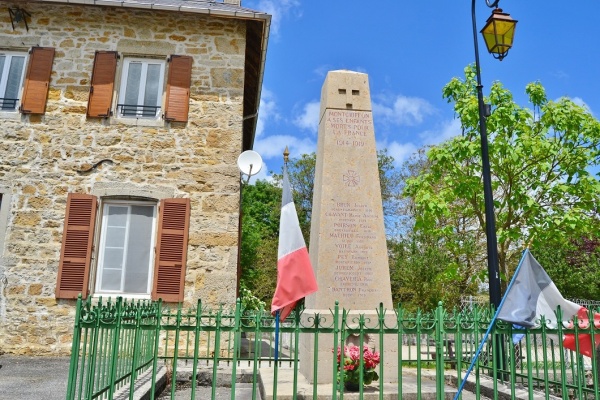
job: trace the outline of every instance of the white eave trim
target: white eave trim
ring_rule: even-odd
[[[150,0],[147,2],[129,2],[121,0],[43,0],[39,2],[46,2],[70,4],[106,6],[140,9],[151,9],[169,11],[176,11],[188,13],[195,13],[206,14],[224,17],[246,19],[252,19],[256,20],[263,19],[270,19],[270,15],[262,12],[254,12],[250,10],[227,10],[209,7],[195,7],[183,5],[156,4]]]

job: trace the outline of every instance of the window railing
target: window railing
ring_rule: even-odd
[[[157,116],[161,106],[134,105],[130,104],[117,104],[117,108],[119,116],[128,117],[139,117],[152,118]]]
[[[19,99],[13,98],[0,98],[0,110],[8,111],[12,111],[16,110]]]
[[[441,305],[431,312],[409,312],[400,307],[386,311],[382,306],[368,314],[351,313],[336,306],[322,314],[309,314],[297,309],[280,327],[280,336],[275,340],[275,321],[268,311],[243,311],[239,301],[233,310],[203,308],[200,300],[195,308],[167,308],[160,302],[127,302],[119,298],[116,302],[104,303],[78,300],[67,394],[67,399],[132,398],[136,387],[136,379],[152,381],[148,397],[154,398],[157,371],[165,366],[171,377],[170,396],[175,399],[177,370],[185,367],[191,387],[190,399],[196,398],[196,381],[212,382],[211,399],[215,400],[216,386],[225,368],[231,372],[231,382],[225,382],[235,396],[240,370],[251,373],[252,399],[260,398],[259,392],[278,393],[278,373],[286,372],[293,390],[292,400],[301,392],[314,398],[323,395],[340,400],[343,395],[343,378],[339,380],[341,367],[331,352],[352,340],[374,347],[381,355],[377,369],[380,379],[358,392],[361,400],[366,392],[378,394],[381,400],[384,391],[394,390],[400,398],[408,392],[408,376],[416,377],[416,394],[417,398],[435,383],[434,392],[437,399],[443,399],[454,390],[472,361],[492,317],[491,309],[475,306],[471,310],[448,312]],[[515,388],[548,398],[598,399],[600,390],[599,356],[588,358],[562,347],[563,335],[574,334],[580,341],[587,334],[594,340],[600,333],[599,326],[550,329],[546,327],[517,331],[509,324],[498,321],[494,326],[471,375],[476,387],[470,391],[477,393],[487,384],[493,391],[506,390],[505,395],[516,399]],[[311,363],[312,383],[325,373],[331,383],[323,394],[324,386],[302,382],[299,368],[300,362]],[[307,360],[301,360],[300,346],[311,351]],[[503,357],[494,357],[494,349],[502,349]],[[324,347],[331,356],[318,358]],[[517,332],[525,335],[515,344]],[[276,342],[279,356],[275,363]],[[455,382],[451,388],[447,382]]]

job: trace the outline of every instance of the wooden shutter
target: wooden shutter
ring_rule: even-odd
[[[187,122],[188,118],[191,79],[192,61],[192,57],[188,56],[171,55],[167,84],[165,110],[165,120],[177,122]]]
[[[90,89],[87,112],[87,117],[108,117],[110,114],[114,85],[115,75],[117,64],[117,52],[113,51],[97,51],[95,56]]]
[[[160,204],[154,275],[152,298],[156,300],[161,297],[166,302],[183,302],[185,276],[190,210],[190,199],[163,199]]]
[[[20,111],[26,114],[43,114],[45,111],[53,60],[55,51],[54,48],[33,47],[31,51],[28,66]]]
[[[55,298],[76,299],[80,292],[85,299],[88,294],[88,286],[96,212],[97,206],[97,198],[93,195],[69,193],[67,203],[62,244]]]

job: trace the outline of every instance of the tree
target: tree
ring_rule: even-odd
[[[460,305],[461,296],[477,294],[478,282],[468,270],[469,266],[457,263],[451,258],[451,252],[446,249],[444,241],[424,232],[417,232],[399,240],[388,242],[388,250],[390,254],[390,273],[393,302],[402,304],[406,309],[413,310],[419,308],[425,310],[434,310],[439,301],[443,301],[445,306],[449,308]]]
[[[241,276],[240,285],[249,290],[261,300],[269,304],[275,289],[277,274],[277,249],[281,203],[281,189],[269,182],[262,180],[257,180],[254,185],[245,185],[242,190],[242,233],[240,253]]]
[[[309,243],[310,225],[313,195],[313,190],[316,160],[316,153],[304,154],[299,158],[288,161],[288,172],[294,196],[302,230],[306,241]],[[394,166],[394,159],[385,149],[377,151],[378,167],[382,198],[383,210],[386,228],[389,232],[393,229],[400,199],[402,179],[400,173]],[[282,178],[282,174],[273,174],[275,184],[280,185]]]
[[[525,244],[531,241],[534,246],[545,241],[586,236],[593,228],[593,215],[600,200],[600,183],[589,171],[600,163],[600,122],[586,109],[565,98],[555,101],[548,100],[541,83],[527,84],[526,91],[534,109],[522,108],[514,102],[511,93],[496,81],[492,86],[487,102],[491,103],[493,111],[487,121],[500,267],[504,281],[511,275]],[[415,203],[415,228],[444,238],[447,248],[463,261],[478,264],[484,274],[485,256],[485,214],[483,196],[477,93],[474,66],[465,68],[465,80],[454,78],[443,88],[443,96],[450,102],[461,121],[462,134],[429,150],[427,154],[429,166],[425,172],[407,182],[405,192]],[[465,243],[477,250],[469,255],[464,250]]]
[[[539,243],[532,250],[536,258],[553,280],[564,297],[574,299],[600,299],[600,243],[600,238],[596,236],[569,240],[556,240]]]

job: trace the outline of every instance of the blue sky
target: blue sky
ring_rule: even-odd
[[[471,1],[382,0],[378,1],[292,0],[242,0],[242,6],[271,13],[273,17],[254,150],[260,153],[265,164],[258,178],[266,178],[269,171],[280,172],[282,164],[282,152],[287,144],[293,158],[316,150],[320,93],[327,71],[345,69],[363,72],[369,75],[377,145],[379,149],[387,148],[399,165],[423,145],[438,143],[460,133],[452,108],[442,97],[442,87],[454,77],[462,77],[465,66],[474,62],[471,15]],[[600,53],[596,45],[600,36],[597,30],[598,0],[559,1],[555,0],[501,0],[499,6],[518,21],[513,48],[501,63],[489,55],[479,34],[483,90],[486,95],[493,81],[500,81],[510,90],[519,104],[529,107],[524,90],[527,83],[540,80],[551,100],[566,96],[587,107],[598,118],[600,111]],[[477,30],[481,29],[491,13],[484,0],[476,0]]]

